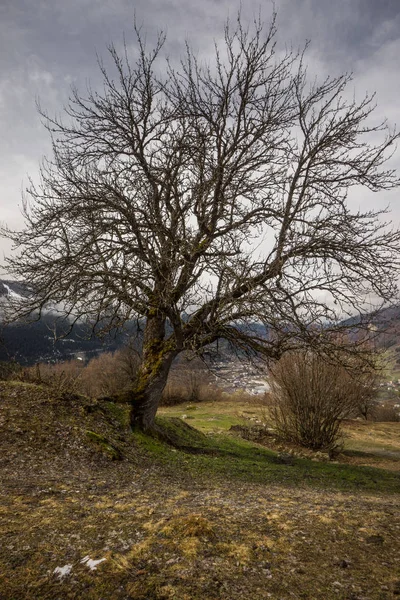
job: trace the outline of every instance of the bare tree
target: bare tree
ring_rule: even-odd
[[[356,400],[356,414],[361,415],[366,420],[372,419],[378,405],[378,398],[379,384],[382,380],[382,373],[376,370],[365,370],[359,382],[358,391],[358,396]]]
[[[389,303],[396,294],[394,273],[398,267],[399,234],[377,220],[384,211],[351,212],[346,202],[349,189],[360,184],[374,191],[389,189],[400,183],[393,171],[383,168],[396,135],[385,124],[369,123],[375,100],[368,96],[359,102],[347,99],[348,75],[308,84],[303,54],[277,54],[275,47],[275,17],[266,29],[260,21],[245,29],[239,17],[235,25],[226,25],[224,43],[216,46],[212,63],[203,63],[189,46],[178,68],[166,61],[162,67],[164,36],[149,50],[137,27],[137,62],[109,47],[115,75],[100,62],[104,86],[99,92],[89,89],[84,96],[74,89],[63,120],[42,113],[53,141],[53,157],[42,164],[40,185],[31,185],[24,206],[26,226],[22,232],[6,231],[19,253],[8,259],[8,271],[32,285],[37,293],[24,307],[25,314],[43,309],[49,301],[66,304],[71,320],[87,318],[97,330],[104,324],[120,325],[132,318],[144,318],[145,328],[140,374],[130,393],[133,426],[151,430],[172,361],[183,350],[199,351],[222,337],[243,350],[276,359],[288,348],[321,343],[320,328],[358,310],[368,295]]]

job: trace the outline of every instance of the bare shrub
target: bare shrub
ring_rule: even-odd
[[[373,414],[373,420],[379,422],[400,422],[400,410],[393,406],[384,406],[375,406]]]
[[[173,406],[184,403],[189,401],[187,395],[187,391],[185,387],[176,383],[177,382],[169,381],[164,389],[161,401],[161,406]]]
[[[370,420],[374,420],[376,413],[378,409],[377,398],[377,394],[376,387],[373,385],[369,387],[366,386],[366,392],[364,397],[360,397],[358,404],[356,408],[357,412],[356,416],[360,416],[367,421]]]
[[[52,388],[55,392],[60,394],[65,393],[81,393],[81,378],[84,367],[84,362],[74,359],[72,360],[54,364],[48,363],[39,363],[31,367],[24,368],[19,375],[19,379],[25,381],[39,384],[43,384]]]
[[[48,386],[57,393],[80,393],[91,397],[104,396],[110,396],[126,389],[135,381],[140,362],[140,355],[130,344],[113,353],[104,353],[91,359],[86,366],[83,361],[74,359],[58,363],[41,363],[34,366],[21,369],[17,372],[18,379],[24,381]]]
[[[218,386],[213,383],[213,379],[210,372],[200,359],[191,357],[183,357],[173,368],[170,372],[166,387],[164,389],[162,399],[162,405],[167,406],[171,406],[188,402],[195,403],[207,401],[214,401],[220,399],[222,395],[222,391]]]
[[[381,373],[378,367],[374,368],[364,368],[356,379],[355,377],[355,383],[359,386],[354,389],[355,403],[355,411],[353,416],[360,416],[367,420],[373,420],[378,406],[377,397],[378,399],[379,385],[381,378]]]
[[[222,389],[215,385],[203,383],[197,390],[196,395],[190,394],[190,389],[184,385],[180,385],[174,381],[170,381],[165,388],[162,397],[162,406],[173,406],[190,402],[192,403],[209,402],[219,401],[223,399],[230,399]]]
[[[131,384],[135,382],[137,378],[138,372],[141,362],[141,355],[136,345],[136,340],[134,338],[119,350],[114,353],[114,357],[117,369],[123,382],[125,388],[127,384]]]
[[[329,362],[311,351],[299,351],[286,354],[271,370],[270,382],[273,405],[271,410],[278,434],[285,439],[305,447],[315,450],[325,449],[334,452],[339,448],[342,421],[353,415],[360,403],[360,399],[368,390],[361,370],[357,375],[338,363]]]
[[[6,381],[14,379],[18,377],[22,369],[22,367],[17,363],[13,361],[0,361],[0,380]]]
[[[113,353],[104,353],[92,359],[85,368],[81,380],[81,388],[83,393],[91,397],[106,396],[111,396],[120,392],[128,388],[135,381],[140,361],[139,355],[133,351],[131,347],[126,347]]]
[[[170,372],[167,382],[162,395],[161,404],[165,406],[171,406],[187,402],[200,402],[201,388],[208,379],[201,361],[195,359],[191,360],[189,356],[183,356],[173,367]]]
[[[163,393],[162,402],[163,406],[170,406],[187,402],[197,403],[208,399],[210,394],[209,391],[209,385],[206,379],[198,372],[180,369],[171,373]]]

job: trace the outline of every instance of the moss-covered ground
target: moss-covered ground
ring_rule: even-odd
[[[181,406],[161,411],[158,427],[180,441],[183,449],[141,434],[130,434],[125,406],[66,395],[57,398],[44,388],[0,383],[0,540],[0,599],[176,600],[295,599],[389,600],[400,596],[400,477],[399,472],[400,424],[347,424],[344,454],[333,463],[292,453],[289,460],[282,460],[282,450],[271,440],[270,447],[250,442],[229,431],[230,426],[257,423],[261,406],[228,402]],[[390,452],[385,463],[382,469],[382,453]],[[117,452],[119,460],[107,450],[108,446]]]

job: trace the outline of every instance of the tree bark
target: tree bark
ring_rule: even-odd
[[[165,340],[165,317],[156,313],[148,317],[145,329],[143,347],[143,359],[138,374],[136,383],[132,391],[130,423],[132,428],[147,432],[155,429],[155,418],[162,394],[168,378],[169,371],[173,361],[177,354],[173,340],[169,339]]]

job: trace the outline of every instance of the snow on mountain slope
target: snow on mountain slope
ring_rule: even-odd
[[[21,299],[28,296],[29,292],[29,288],[21,282],[5,280],[0,280],[0,300],[6,298]]]
[[[11,289],[6,283],[2,284],[6,291],[6,295],[9,297],[11,297],[17,299],[22,299],[22,296]]]

